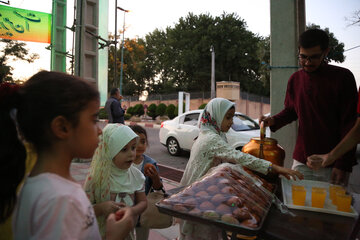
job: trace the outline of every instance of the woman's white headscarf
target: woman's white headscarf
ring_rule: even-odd
[[[110,200],[110,191],[113,187],[114,179],[113,175],[116,174],[124,175],[128,172],[127,170],[113,169],[117,167],[113,163],[113,159],[129,142],[135,138],[138,139],[138,135],[131,130],[128,126],[120,124],[109,124],[103,129],[103,133],[100,137],[100,141],[92,159],[90,170],[85,182],[84,189],[91,203],[94,204]],[[101,234],[104,235],[105,223],[105,218],[101,216],[97,218]],[[137,180],[136,184],[131,185],[135,188],[142,187],[137,185],[145,184],[143,183],[145,178]],[[129,182],[124,182],[124,183],[128,188]],[[123,177],[120,181],[125,181]],[[143,174],[139,171],[141,175]]]
[[[236,105],[232,102],[226,99],[222,98],[214,98],[207,104],[201,117],[200,124],[200,129],[203,131],[212,131],[218,134],[226,141],[226,138],[225,133],[221,131],[221,125],[225,115],[230,108],[235,106]]]

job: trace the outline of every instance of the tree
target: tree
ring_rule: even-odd
[[[360,26],[360,10],[356,10],[356,12],[355,10],[350,18],[346,18],[346,19],[349,23],[349,26]]]
[[[184,18],[180,18],[178,23],[173,27],[168,27],[165,32],[158,29],[146,36],[146,50],[155,73],[157,77],[156,84],[148,84],[152,87],[149,92],[160,90],[161,91],[210,91],[211,58],[210,47],[214,46],[216,54],[216,81],[235,81],[240,82],[243,89],[257,91],[259,87],[254,88],[250,87],[256,82],[261,84],[259,72],[260,66],[260,61],[257,54],[259,45],[260,38],[248,30],[245,21],[235,14],[230,14],[224,13],[218,17],[213,17],[208,14],[201,14],[197,16],[191,13]]]
[[[146,59],[147,57],[145,47],[145,43],[143,39],[139,38],[140,39],[125,39],[124,44],[123,66],[122,95],[128,95],[137,96],[141,94],[146,88],[146,82],[151,81],[153,78],[151,67],[152,66],[147,64]],[[109,70],[108,79],[108,91],[115,87],[119,87],[120,82],[121,62],[121,48],[117,50],[116,54],[117,64],[116,68],[117,70],[117,75],[115,80],[114,77],[114,46],[109,47],[108,62]]]
[[[0,83],[4,82],[5,81],[14,82],[14,80],[12,76],[13,67],[7,65],[10,59],[12,61],[21,60],[28,61],[26,62],[30,63],[39,58],[39,54],[32,54],[28,56],[29,52],[28,53],[28,49],[25,48],[26,44],[26,43],[13,40],[6,39],[2,39],[1,38],[0,43],[5,44],[5,47],[3,47],[0,53],[2,54],[0,57]]]

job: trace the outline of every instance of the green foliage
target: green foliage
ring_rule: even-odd
[[[175,116],[175,112],[174,114],[175,109],[175,105],[173,104],[169,104],[166,109],[166,115],[171,119],[173,119]]]
[[[124,116],[124,120],[129,120],[130,119],[132,115],[127,113],[125,113]]]
[[[153,120],[157,117],[156,112],[157,107],[156,104],[152,103],[152,105],[151,103],[147,109],[147,115],[151,117],[152,117]]]
[[[344,53],[344,43],[339,42],[337,38],[335,37],[333,33],[329,31],[329,28],[321,29],[319,25],[313,24],[309,24],[308,26],[307,24],[307,29],[319,29],[323,30],[328,34],[329,38],[329,46],[330,50],[328,55],[327,58],[329,61],[329,62],[333,61],[339,63],[340,63],[344,62],[345,58]]]
[[[241,82],[242,90],[246,91],[251,90],[255,93],[259,91],[266,92],[265,88],[266,84],[262,81],[261,62],[259,54],[260,43],[262,39],[248,30],[245,21],[234,13],[229,14],[225,13],[217,17],[213,17],[208,14],[195,15],[190,13],[185,17],[180,18],[174,27],[169,27],[164,31],[157,29],[146,36],[146,43],[145,48],[149,58],[148,64],[154,67],[153,69],[158,77],[157,81],[150,82],[147,89],[149,93],[168,93],[178,91],[207,91],[210,89],[211,67],[211,57],[210,46],[214,47],[216,60],[215,79],[218,81],[232,81]],[[251,87],[255,83],[257,87]]]
[[[135,114],[134,109],[134,107],[128,107],[126,113],[131,115],[132,116]]]
[[[137,116],[145,115],[144,114],[144,108],[142,104],[136,104],[134,107],[133,114]]]
[[[166,111],[166,107],[167,108],[165,104],[163,103],[161,103],[157,106],[156,111],[156,115],[159,116],[164,116]]]
[[[198,109],[204,109],[206,107],[207,103],[204,103],[200,105]]]
[[[18,59],[19,60],[28,61],[26,62],[30,63],[39,58],[39,54],[32,54],[28,56],[28,49],[25,48],[26,44],[26,43],[14,40],[4,39],[0,39],[0,74],[0,83],[4,82],[2,81],[14,82],[14,79],[12,77],[12,72],[13,68],[9,65],[7,65],[9,60],[14,61]]]
[[[105,108],[100,108],[99,113],[99,119],[108,119],[108,116],[106,110],[105,112]]]

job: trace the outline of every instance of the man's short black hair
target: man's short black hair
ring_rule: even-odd
[[[327,49],[329,46],[329,38],[328,34],[324,31],[320,29],[309,29],[302,33],[299,38],[299,47],[306,48],[312,48],[318,46],[323,50]]]
[[[113,96],[117,94],[118,91],[119,93],[119,89],[117,88],[112,88],[110,92],[110,95]]]

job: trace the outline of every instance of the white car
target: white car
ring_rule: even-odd
[[[193,110],[180,115],[173,119],[162,122],[159,133],[160,143],[167,147],[168,152],[172,155],[180,155],[181,150],[190,151],[195,140],[200,132],[199,125],[201,115],[204,110]],[[235,112],[232,126],[226,134],[228,143],[236,149],[241,150],[243,146],[249,142],[252,137],[260,137],[260,127],[253,119],[239,112]]]

